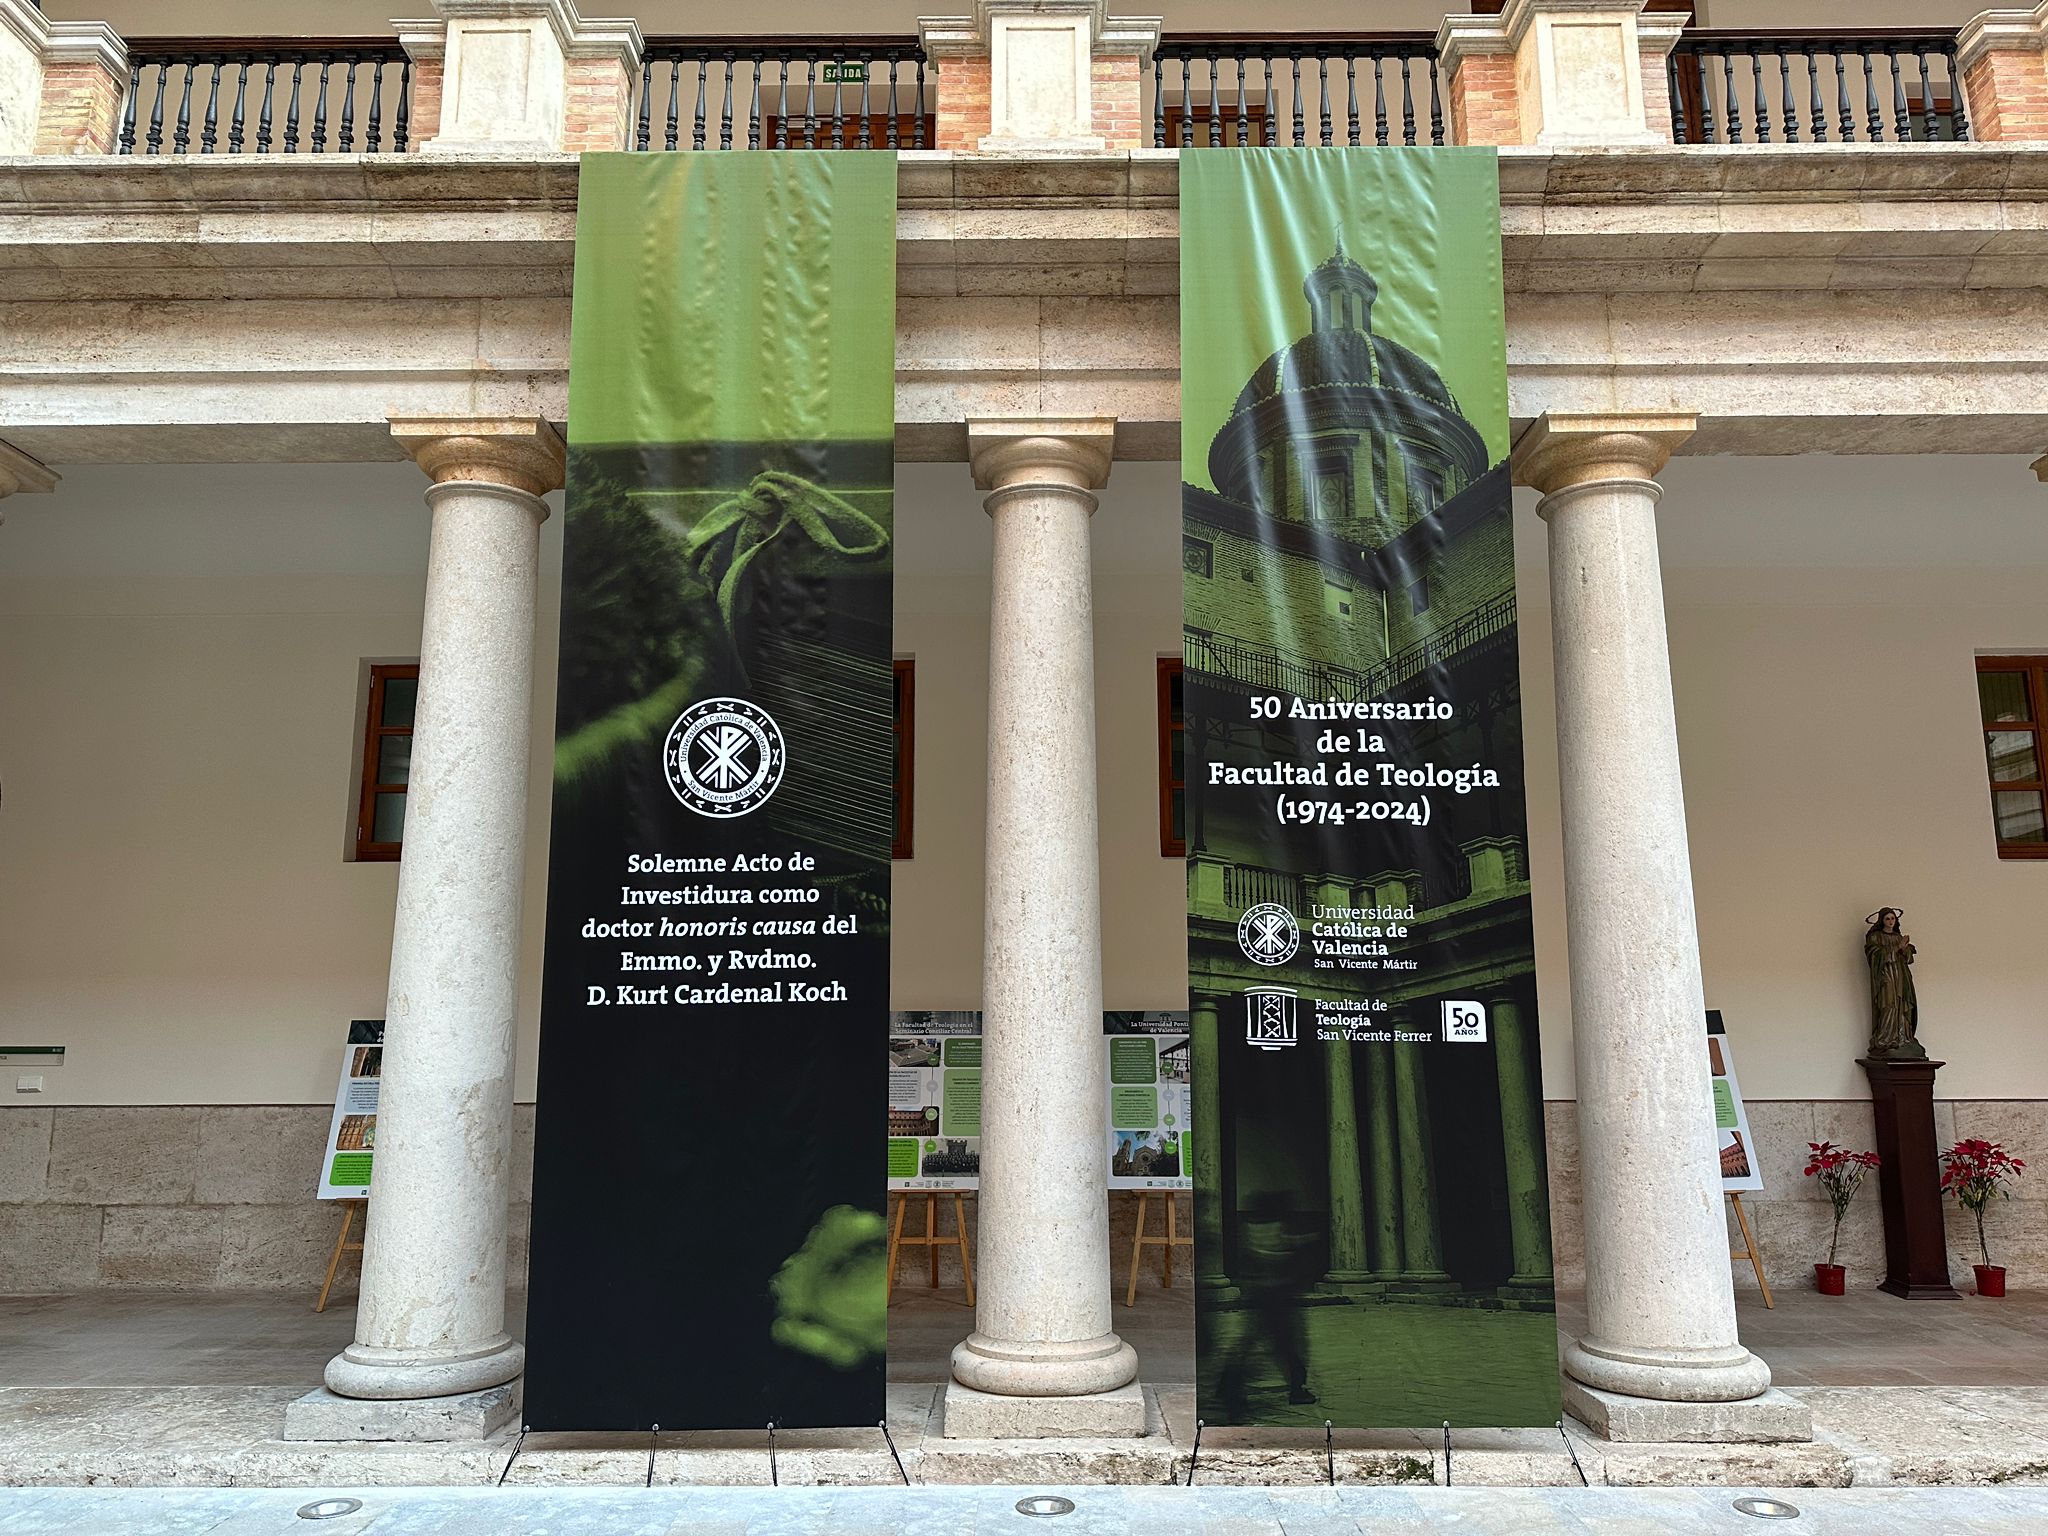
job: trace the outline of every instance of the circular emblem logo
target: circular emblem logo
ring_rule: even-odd
[[[778,726],[769,714],[743,699],[720,697],[702,701],[683,712],[673,724],[665,742],[663,761],[668,785],[680,803],[700,815],[724,818],[742,816],[760,807],[776,792],[786,765],[786,747]]]
[[[1241,950],[1248,959],[1262,966],[1278,966],[1290,959],[1298,949],[1299,931],[1295,917],[1288,909],[1275,903],[1261,903],[1247,909],[1240,920],[1237,935]]]

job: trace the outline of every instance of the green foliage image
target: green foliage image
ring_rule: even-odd
[[[826,1211],[796,1254],[785,1261],[771,1282],[778,1313],[771,1332],[777,1344],[819,1359],[839,1369],[850,1369],[883,1352],[886,1345],[886,1229],[881,1214],[841,1204]]]

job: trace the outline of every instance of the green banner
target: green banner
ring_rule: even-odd
[[[1185,803],[1194,1074],[1205,1110],[1194,1118],[1198,1410],[1210,1424],[1395,1426],[1551,1424],[1559,1398],[1527,864],[1496,162],[1491,149],[1299,149],[1209,151],[1181,157]]]
[[[883,1411],[885,1243],[874,1144],[888,1022],[889,859],[893,817],[892,649],[895,158],[887,152],[585,155],[581,166],[572,336],[568,496],[532,1227],[525,1422],[538,1430],[873,1425]]]

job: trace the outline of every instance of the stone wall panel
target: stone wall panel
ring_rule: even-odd
[[[235,1205],[303,1202],[315,1196],[331,1113],[325,1106],[233,1106],[207,1106],[201,1119],[194,1199],[199,1204]]]
[[[55,1109],[47,1184],[48,1198],[69,1203],[104,1205],[178,1205],[193,1202],[197,1182],[200,1130],[207,1109],[200,1106],[65,1106]]]
[[[103,1210],[95,1205],[0,1204],[0,1295],[47,1294],[93,1288],[97,1284]]]
[[[50,1107],[0,1107],[0,1202],[32,1201],[45,1198],[54,1112]]]
[[[218,1286],[224,1227],[224,1210],[216,1205],[118,1206],[106,1207],[100,1241],[98,1280],[103,1288],[211,1289]]]

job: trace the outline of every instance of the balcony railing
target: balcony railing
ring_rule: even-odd
[[[924,149],[932,143],[935,92],[928,87],[926,54],[914,39],[879,38],[815,39],[688,38],[649,38],[638,85],[632,141],[635,150],[799,148],[832,149]]]
[[[411,63],[394,38],[293,39],[139,39],[129,42],[130,77],[118,143],[121,154],[305,153],[402,152],[407,148],[411,98]]]
[[[1956,64],[1956,42],[1953,33],[1862,32],[1851,34],[1740,32],[1688,31],[1673,50],[1668,63],[1673,138],[1676,143],[1825,143],[1969,140],[1970,131]]]
[[[1154,57],[1153,142],[1155,148],[1219,147],[1445,143],[1445,127],[1436,50],[1430,34],[1338,36],[1277,34],[1265,37],[1186,34],[1163,39]]]

